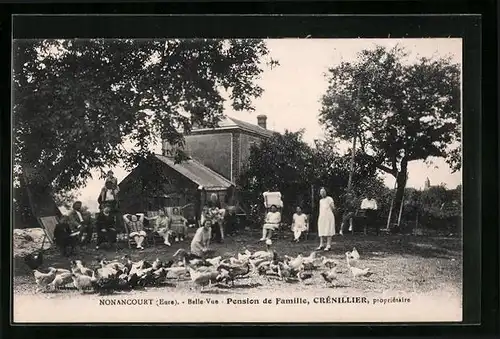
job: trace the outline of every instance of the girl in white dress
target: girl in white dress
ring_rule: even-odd
[[[292,226],[292,230],[294,234],[294,241],[299,242],[299,240],[301,233],[308,230],[308,220],[307,215],[302,213],[301,207],[298,206],[296,209],[296,213],[293,216]]]
[[[320,239],[320,244],[317,250],[323,249],[324,245],[324,240],[326,237],[327,244],[324,250],[328,252],[331,248],[332,235],[335,235],[335,227],[334,206],[334,202],[332,198],[327,195],[325,188],[321,188],[320,193],[321,198],[319,204],[318,232],[318,235]]]

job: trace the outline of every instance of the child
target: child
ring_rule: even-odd
[[[261,240],[259,241],[263,241],[267,239],[271,239],[273,231],[278,229],[281,222],[281,216],[280,212],[277,211],[277,209],[276,205],[272,205],[270,209],[270,212],[267,213],[263,227],[263,231]]]
[[[301,207],[297,206],[296,211],[296,212],[293,216],[292,227],[291,227],[294,234],[294,241],[298,243],[302,232],[307,231],[309,228],[307,215],[302,213]]]

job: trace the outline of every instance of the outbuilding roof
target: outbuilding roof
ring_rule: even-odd
[[[198,185],[201,186],[207,190],[225,190],[234,185],[233,183],[214,171],[194,159],[186,160],[176,164],[172,158],[157,154],[155,155],[157,159]]]

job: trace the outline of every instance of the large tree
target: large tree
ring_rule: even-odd
[[[55,192],[67,191],[81,187],[91,176],[91,170],[113,167],[123,160],[131,167],[149,154],[151,145],[163,138],[174,144],[183,144],[183,135],[195,125],[212,126],[223,114],[224,90],[228,95],[234,110],[252,109],[251,99],[261,95],[263,89],[254,82],[263,71],[266,62],[277,63],[268,58],[268,51],[263,40],[213,40],[201,39],[179,40],[104,40],[100,39],[86,40],[75,39],[71,40],[14,40],[13,107],[14,137],[14,172],[17,179],[21,173],[29,176],[29,181],[51,186]],[[122,145],[128,140],[135,146],[133,151],[126,151]]]
[[[442,157],[447,159],[454,170],[460,169],[460,117],[460,66],[452,63],[451,58],[445,57],[428,59],[423,57],[412,63],[407,61],[408,52],[398,46],[392,49],[379,46],[370,50],[363,50],[354,62],[343,62],[339,65],[330,69],[327,75],[329,84],[326,94],[322,97],[322,109],[320,113],[320,120],[334,138],[351,141],[356,135],[360,152],[379,169],[394,176],[397,182],[395,209],[397,211],[402,200],[407,180],[408,163],[415,160],[424,160],[430,157]]]

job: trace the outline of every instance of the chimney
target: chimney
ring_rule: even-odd
[[[184,147],[180,145],[173,145],[166,140],[163,140],[162,143],[162,155],[168,157],[174,157],[176,153],[177,150],[184,150]]]
[[[267,122],[266,124],[267,118],[267,116],[265,115],[258,115],[257,118],[258,126],[265,129],[267,128]]]

